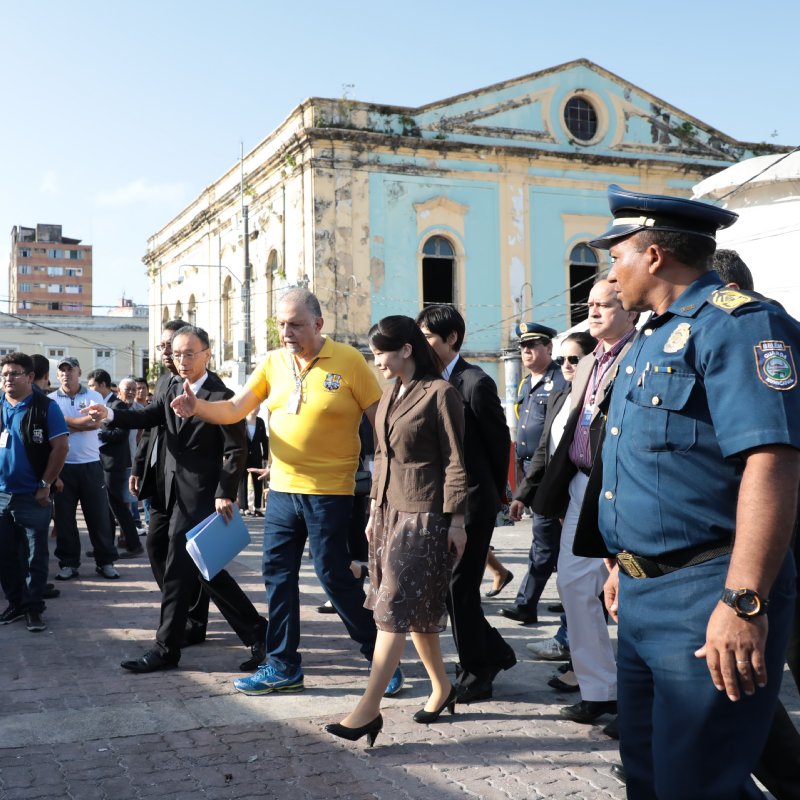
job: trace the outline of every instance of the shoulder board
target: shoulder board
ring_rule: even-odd
[[[718,288],[712,291],[708,299],[709,304],[731,314],[736,310],[741,307],[748,304],[758,302],[756,298],[750,295],[735,289],[727,288]]]

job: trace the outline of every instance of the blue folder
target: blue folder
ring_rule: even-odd
[[[233,518],[227,524],[218,511],[208,517],[186,533],[188,552],[205,579],[210,580],[229,564],[242,550],[250,544],[250,536],[246,526],[241,517],[238,508],[233,505]]]

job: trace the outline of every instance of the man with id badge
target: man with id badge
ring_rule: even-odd
[[[278,303],[276,318],[282,348],[270,351],[242,390],[230,399],[211,403],[196,398],[188,385],[171,404],[176,414],[226,425],[242,419],[264,401],[268,405],[271,459],[270,488],[265,519],[263,570],[269,610],[266,660],[252,677],[234,681],[235,688],[248,695],[304,691],[304,679],[299,651],[300,623],[299,570],[306,539],[310,541],[316,574],[343,623],[367,660],[371,662],[377,633],[371,612],[364,607],[365,595],[360,581],[352,574],[347,540],[360,448],[358,429],[363,412],[373,424],[381,388],[362,355],[355,349],[322,335],[323,319],[318,299],[305,288],[290,289]],[[386,692],[394,695],[403,685],[399,666]]]
[[[0,624],[9,624],[24,618],[28,631],[39,632],[47,627],[40,616],[45,608],[44,598],[49,563],[48,532],[52,511],[50,488],[59,476],[68,451],[68,434],[66,422],[57,404],[40,392],[33,392],[34,365],[29,355],[17,352],[5,355],[0,362],[3,395],[0,404],[0,583],[9,605],[0,616]],[[20,559],[20,548],[26,556],[24,561]]]
[[[563,434],[544,474],[540,479],[524,481],[514,498],[530,504],[536,513],[563,519],[557,574],[557,586],[566,614],[572,663],[581,691],[581,702],[561,708],[561,716],[575,722],[590,724],[603,715],[616,713],[616,664],[602,605],[598,597],[609,574],[602,559],[574,555],[573,546],[579,516],[602,433],[603,414],[601,409],[614,378],[618,362],[630,347],[636,332],[637,313],[625,311],[608,281],[600,278],[591,289],[588,301],[588,332],[599,341],[596,349],[580,361],[576,368],[569,400],[570,411]],[[615,435],[613,429],[605,435]]]

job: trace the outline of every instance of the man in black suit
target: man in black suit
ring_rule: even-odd
[[[448,608],[460,663],[457,691],[459,703],[491,699],[494,679],[499,671],[511,668],[516,662],[514,651],[486,620],[481,606],[480,586],[497,514],[505,491],[509,461],[510,437],[495,383],[482,369],[465,361],[459,354],[465,335],[465,322],[460,313],[451,305],[430,305],[417,316],[417,323],[445,367],[443,375],[462,395],[465,413],[464,448],[468,482],[468,500],[465,518],[467,543],[463,556],[454,569]]]
[[[154,647],[139,658],[122,662],[121,667],[134,672],[150,672],[177,667],[180,656],[188,610],[193,598],[199,572],[186,549],[185,533],[216,510],[226,519],[230,519],[245,459],[246,435],[242,422],[223,426],[206,423],[198,419],[182,420],[175,416],[169,404],[182,389],[181,381],[176,381],[147,407],[139,411],[108,408],[99,404],[90,405],[85,411],[93,420],[109,420],[111,424],[125,429],[163,425],[165,444],[164,477],[166,506],[170,517],[169,542],[162,591],[161,618]],[[182,380],[188,381],[200,396],[210,401],[229,399],[233,394],[215,374],[206,370],[211,348],[206,332],[194,326],[186,326],[174,334],[172,356]],[[209,581],[201,579],[206,590],[244,644],[249,647],[265,639],[266,623],[232,577],[224,569]]]
[[[100,460],[104,471],[112,526],[117,522],[124,540],[125,550],[118,555],[120,559],[137,557],[144,554],[144,549],[140,544],[138,532],[134,523],[125,489],[126,473],[131,464],[131,456],[128,433],[121,429],[106,429],[99,430],[98,435],[100,442]],[[111,377],[105,369],[94,369],[87,376],[88,389],[99,392],[108,408],[127,407],[111,389]]]
[[[131,494],[143,500],[149,500],[150,512],[146,546],[153,574],[160,590],[163,585],[169,546],[170,514],[167,508],[164,480],[165,446],[165,426],[160,426],[143,430],[133,462],[129,485]],[[188,612],[183,647],[199,644],[205,640],[208,620],[209,596],[204,590],[198,574],[192,603]],[[175,319],[165,322],[157,349],[161,355],[162,366],[165,370],[156,383],[155,396],[159,397],[167,391],[178,371],[172,359],[172,341],[176,332],[188,324],[183,320]],[[263,643],[253,644],[253,655],[239,666],[241,670],[250,671],[258,666],[263,655]]]

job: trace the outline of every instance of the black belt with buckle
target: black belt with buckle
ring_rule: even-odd
[[[616,557],[620,570],[630,577],[637,579],[658,577],[678,570],[687,567],[696,565],[730,553],[733,548],[733,540],[725,539],[714,543],[677,550],[652,558],[641,556],[625,551],[618,553]]]

